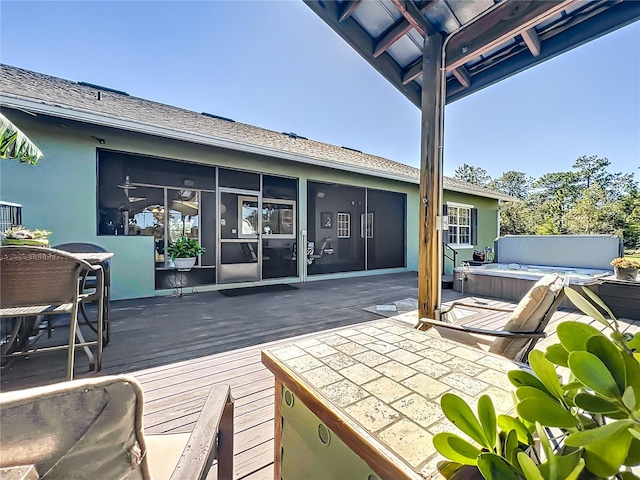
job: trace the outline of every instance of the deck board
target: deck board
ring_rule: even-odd
[[[230,384],[235,401],[235,431],[234,479],[264,480],[273,478],[274,377],[261,363],[260,351],[295,337],[377,319],[383,315],[372,313],[372,306],[389,304],[418,296],[416,274],[410,273],[350,279],[310,282],[278,295],[257,294],[250,297],[225,297],[214,291],[181,298],[164,298],[113,302],[112,342],[105,350],[103,374],[131,374],[139,380],[145,393],[145,430],[151,433],[192,431],[210,387],[220,384]],[[64,351],[47,355],[36,355],[27,360],[20,360],[2,371],[0,385],[3,391],[50,383],[64,379],[65,365]],[[558,310],[547,328],[548,337],[539,343],[539,349],[557,341],[556,329],[559,322],[570,319],[590,321],[576,312]],[[465,320],[474,327],[501,329],[509,314],[492,312],[486,315],[472,316]],[[497,308],[514,308],[513,302],[475,296],[466,298],[466,303],[476,300]],[[80,350],[77,355],[76,377],[92,377],[98,374],[86,371],[86,360]],[[458,292],[445,290],[442,297],[445,304],[466,297]],[[621,327],[635,333],[639,329],[635,322],[621,321]],[[248,313],[247,306],[258,314],[258,318]],[[64,329],[56,329],[56,336],[64,335]]]

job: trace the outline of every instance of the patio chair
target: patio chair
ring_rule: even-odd
[[[538,341],[546,336],[544,331],[548,323],[564,298],[564,279],[556,274],[543,276],[527,293],[520,301],[514,310],[501,309],[486,306],[455,302],[441,313],[446,317],[452,315],[456,307],[510,313],[509,317],[502,330],[494,330],[470,327],[449,322],[426,319],[420,319],[415,327],[422,330],[434,327],[445,330],[442,335],[467,344],[477,335],[495,337],[489,346],[489,351],[513,360],[526,362],[529,354],[533,349]]]
[[[100,293],[96,287],[96,279],[95,275],[88,274],[83,281],[81,293],[88,294],[80,304],[80,311],[83,317],[84,321],[93,331],[97,333],[97,327],[90,320],[85,307],[86,303],[97,303]],[[110,273],[110,258],[102,263],[104,274],[104,303],[103,324],[104,328],[103,335],[103,339],[104,345],[108,345],[110,341]],[[100,245],[88,243],[75,242],[57,245],[53,248],[72,253],[105,253],[109,251]]]
[[[100,370],[102,365],[102,336],[98,335],[97,341],[85,342],[78,326],[78,312],[79,306],[85,297],[79,291],[81,281],[88,272],[95,276],[98,288],[102,290],[103,278],[103,269],[99,266],[93,266],[66,253],[58,250],[31,246],[2,246],[0,250],[0,318],[16,318],[9,341],[0,350],[0,357],[5,358],[55,350],[67,349],[67,379],[71,380],[73,375],[75,348],[83,347],[88,356],[90,364],[93,364],[93,356],[88,347],[96,345],[97,369]],[[68,344],[34,349],[29,348],[30,329],[26,327],[26,319],[41,315],[48,316],[62,314],[70,314]],[[9,353],[22,329],[22,334],[20,351]],[[98,327],[102,330],[102,319],[103,303],[100,295],[98,313]],[[80,343],[74,342],[77,336]]]
[[[194,480],[205,479],[216,462],[219,479],[233,479],[233,402],[228,385],[219,385],[212,388],[191,434],[165,434],[151,435],[143,433],[143,392],[135,378],[124,376],[107,376],[98,378],[78,380],[0,394],[0,441],[2,445],[0,468],[16,468],[32,464],[40,478],[55,480],[91,479],[151,479]]]

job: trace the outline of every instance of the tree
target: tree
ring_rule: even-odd
[[[499,177],[490,181],[487,186],[492,189],[496,190],[505,194],[516,197],[523,200],[529,195],[531,185],[533,182],[533,177],[527,177],[524,172],[514,171],[509,171],[504,173]]]
[[[465,163],[461,166],[456,169],[454,173],[454,178],[469,183],[482,186],[487,186],[491,180],[491,178],[488,174],[487,171],[479,167],[472,166]]]

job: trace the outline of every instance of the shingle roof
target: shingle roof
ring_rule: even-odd
[[[381,157],[292,135],[285,134],[132,96],[125,93],[85,83],[80,83],[6,65],[0,65],[0,97],[2,105],[8,107],[24,107],[25,101],[31,109],[52,115],[61,114],[68,118],[112,126],[119,121],[123,122],[122,128],[138,125],[161,129],[164,135],[171,138],[180,133],[194,134],[203,139],[215,139],[224,142],[230,148],[251,151],[250,147],[259,148],[262,153],[276,156],[289,154],[288,158],[303,162],[326,165],[333,168],[359,172],[419,184],[419,169]],[[445,177],[444,182],[445,189],[505,200],[514,200],[514,198],[488,189]]]

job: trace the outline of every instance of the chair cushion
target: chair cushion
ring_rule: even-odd
[[[503,329],[512,332],[534,332],[538,330],[545,314],[553,304],[554,300],[563,287],[563,279],[556,274],[543,276],[521,300]],[[495,340],[489,351],[509,358],[516,358],[518,354],[528,343],[532,339],[524,338],[500,338]]]

